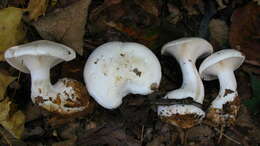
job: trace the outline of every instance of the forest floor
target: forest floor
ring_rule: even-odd
[[[12,67],[0,57],[0,101],[0,125],[0,145],[33,145],[41,146],[45,145],[62,146],[79,145],[100,146],[104,145],[115,146],[137,146],[142,145],[146,146],[199,145],[216,145],[231,146],[235,145],[256,146],[260,144],[260,40],[260,1],[240,0],[231,1],[227,0],[204,0],[104,0],[2,0],[0,4],[0,28],[14,25],[10,30],[0,30],[0,56],[9,47],[37,40],[45,39],[63,43],[75,49],[78,54],[76,59],[69,62],[60,63],[51,70],[51,82],[54,83],[64,77],[72,78],[83,83],[83,70],[86,60],[93,50],[102,44],[111,41],[137,42],[143,44],[152,50],[158,58],[162,67],[162,78],[159,90],[147,96],[130,94],[123,99],[123,103],[119,108],[112,110],[105,109],[93,100],[94,108],[89,112],[70,117],[56,115],[43,110],[32,103],[30,96],[31,79],[29,74],[22,73]],[[237,80],[238,92],[241,102],[236,122],[229,126],[215,125],[205,120],[200,124],[188,129],[184,129],[165,123],[157,116],[156,105],[152,104],[163,97],[169,91],[179,88],[182,82],[182,75],[180,67],[174,57],[161,55],[161,47],[168,42],[183,37],[200,37],[208,40],[216,51],[229,48],[237,49],[246,55],[246,60],[242,66],[234,72]],[[205,97],[202,110],[206,111],[218,93],[219,89],[218,79],[211,81],[203,81],[205,89]],[[18,14],[14,14],[16,10],[9,11],[8,15],[1,13],[9,7],[15,7],[19,9]],[[196,63],[197,69],[204,58],[200,58]],[[4,42],[11,41],[8,47],[3,47]],[[8,17],[14,20],[2,21]]]

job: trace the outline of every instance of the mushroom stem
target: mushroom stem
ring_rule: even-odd
[[[177,96],[172,96],[176,99],[181,99],[189,97],[192,97],[196,102],[203,103],[204,91],[203,85],[197,70],[195,66],[195,59],[189,58],[181,58],[183,59],[179,60],[179,64],[180,64],[183,76],[183,82],[181,88],[172,92],[173,93],[179,95]],[[181,89],[182,95],[184,96],[179,96],[180,94],[176,92],[180,92]]]
[[[212,102],[211,107],[211,108],[215,108],[222,109],[224,104],[226,104],[228,102],[232,102],[237,96],[237,90],[236,92],[237,86],[236,79],[233,71],[231,70],[226,69],[226,70],[219,72],[217,76],[218,76],[219,81],[220,85],[220,90],[218,95],[214,101]]]
[[[40,96],[43,98],[47,96],[50,92],[52,88],[52,86],[50,80],[50,66],[52,66],[48,63],[43,63],[39,60],[41,59],[36,59],[36,57],[32,56],[26,56],[24,60],[23,59],[23,64],[25,64],[28,68],[30,70],[31,78],[31,98],[34,103],[35,103],[35,98],[39,96]]]

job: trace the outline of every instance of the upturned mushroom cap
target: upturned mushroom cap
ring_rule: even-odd
[[[225,68],[227,68],[234,71],[235,70],[240,67],[240,65],[244,62],[245,56],[240,52],[236,50],[232,49],[224,49],[226,50],[222,50],[215,53],[205,59],[200,66],[199,71],[201,78],[203,78],[205,80],[212,80],[217,79],[217,73]]]
[[[149,49],[142,45],[137,43],[110,42],[102,45],[95,49],[95,50],[89,57],[86,63],[84,70],[84,77],[87,88],[91,96],[101,105],[106,108],[111,109],[117,108],[122,102],[123,97],[130,93],[136,94],[140,94],[145,95],[151,93],[154,89],[158,88],[160,82],[161,76],[161,69],[159,61],[156,57]]]
[[[70,48],[64,45],[50,41],[46,40],[38,40],[40,41],[36,41],[29,43],[9,48],[5,53],[5,58],[7,62],[15,68],[25,73],[29,73],[30,72],[27,67],[23,63],[23,57],[26,56],[49,56],[49,59],[43,60],[46,61],[50,61],[51,63],[51,67],[55,66],[63,61],[69,61],[75,58],[76,56],[75,52]]]
[[[201,38],[191,37],[187,38],[183,38],[172,41],[164,45],[161,51],[161,54],[167,55],[165,54],[171,54],[177,59],[184,56],[187,56],[193,59],[197,59],[196,58],[205,56],[213,52],[213,48],[211,44],[207,41]]]

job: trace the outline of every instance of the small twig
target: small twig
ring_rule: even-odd
[[[17,78],[17,83],[19,83],[21,74],[20,70]],[[13,98],[16,94],[17,90],[15,87],[15,89],[12,96]]]
[[[237,144],[241,145],[241,143],[233,138],[223,133],[223,136],[229,140]],[[213,129],[219,133],[221,133],[221,130],[220,130],[216,128]]]
[[[141,145],[143,143],[144,133],[144,125],[142,125],[141,132],[141,138],[140,136]]]
[[[224,133],[224,126],[221,126],[220,133],[218,140],[218,145],[220,143]]]
[[[186,105],[193,105],[197,107],[202,108],[202,104],[199,103],[194,101],[193,98],[189,97],[188,98],[180,99],[158,99],[151,101],[149,101],[149,104],[156,105],[165,105],[167,106],[179,104]]]

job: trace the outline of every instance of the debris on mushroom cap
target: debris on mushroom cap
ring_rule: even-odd
[[[198,105],[203,104],[204,94],[204,88],[201,80],[195,65],[196,59],[202,56],[204,56],[213,52],[213,48],[206,40],[199,38],[182,38],[165,44],[161,50],[162,54],[169,54],[175,57],[179,63],[182,71],[183,77],[183,82],[181,88],[169,92],[162,98],[166,99],[185,100],[189,98]],[[158,107],[158,114],[163,120],[176,126],[184,128],[189,128],[201,122],[205,115],[204,111],[201,108],[201,106],[195,106],[190,103],[184,104],[178,104],[167,106],[163,105]]]
[[[122,102],[123,97],[130,93],[135,94],[140,94],[145,95],[153,92],[155,88],[158,88],[160,82],[161,76],[161,69],[159,61],[156,57],[149,49],[142,45],[137,43],[125,42],[127,43],[119,42],[108,42],[96,48],[94,52],[90,55],[86,63],[84,70],[84,77],[87,88],[91,96],[101,105],[106,108],[111,109],[117,108]]]
[[[45,40],[41,40],[10,48],[5,52],[5,57],[8,63],[19,70],[23,72],[31,74],[31,98],[34,103],[47,110],[54,113],[57,113],[61,115],[65,115],[77,113],[89,108],[89,97],[85,88],[84,89],[84,85],[75,80],[70,79],[66,78],[60,80],[55,84],[51,86],[50,77],[50,69],[57,64],[63,61],[67,61],[71,60],[75,58],[75,52],[70,48],[61,44]]]
[[[199,70],[201,77],[205,80],[213,80],[217,78],[219,79],[220,84],[220,88],[219,93],[215,100],[212,102],[210,107],[208,110],[207,115],[207,119],[208,119],[217,124],[227,125],[227,126],[232,124],[235,122],[238,111],[240,106],[240,102],[239,97],[237,91],[237,85],[235,77],[234,72],[243,62],[245,58],[240,52],[232,49],[227,49],[216,52],[204,60],[201,65]]]

